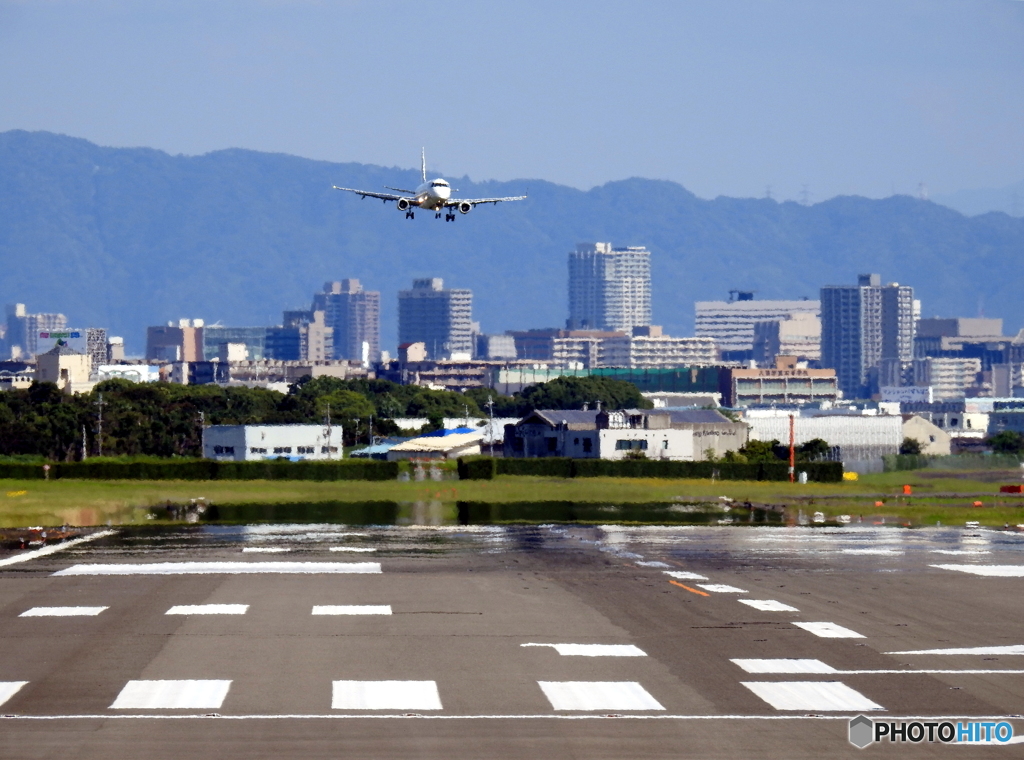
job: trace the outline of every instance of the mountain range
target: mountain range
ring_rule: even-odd
[[[426,212],[409,221],[394,206],[332,190],[332,185],[370,189],[416,186],[419,171],[353,163],[340,164],[236,148],[198,156],[172,155],[148,148],[109,148],[64,135],[16,130],[0,133],[0,296],[4,303],[25,302],[30,312],[64,312],[72,327],[100,326],[124,337],[130,354],[143,351],[146,326],[189,317],[227,325],[278,325],[283,309],[306,308],[325,281],[353,277],[382,294],[382,347],[393,350],[397,339],[397,290],[410,287],[413,277],[441,276],[448,286],[474,290],[474,315],[486,332],[564,325],[567,314],[567,254],[579,242],[607,241],[617,246],[644,245],[652,252],[653,320],[674,335],[692,334],[695,300],[725,300],[730,289],[754,290],[756,299],[817,297],[821,285],[855,283],[858,273],[879,272],[884,280],[913,285],[924,315],[1004,317],[1008,333],[1024,326],[1021,265],[1024,260],[1024,220],[996,212],[970,217],[935,203],[906,196],[885,198],[837,197],[814,205],[723,197],[704,201],[674,182],[631,177],[584,191],[535,179],[493,183],[448,177],[462,198],[529,194],[528,201],[481,207],[449,224]]]

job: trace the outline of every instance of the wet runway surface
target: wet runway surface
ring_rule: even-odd
[[[205,526],[121,531],[36,556],[19,552],[0,555],[0,705],[4,758],[148,758],[361,757],[474,758],[843,757],[861,752],[847,742],[848,719],[862,712],[876,719],[929,718],[1008,720],[1024,736],[1024,534],[963,529],[556,526],[350,527],[334,525]],[[867,752],[1014,756],[1023,749],[1015,742],[996,746],[874,745]]]

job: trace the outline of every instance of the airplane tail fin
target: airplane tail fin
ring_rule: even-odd
[[[422,181],[425,182],[427,181],[427,176],[425,156],[425,147],[421,149],[421,163]]]

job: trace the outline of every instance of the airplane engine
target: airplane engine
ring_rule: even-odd
[[[407,199],[403,198],[397,201],[397,206],[398,210],[403,211],[407,211],[410,207],[410,203]]]
[[[463,214],[467,214],[473,209],[472,204],[467,202],[463,202],[458,205],[458,210]]]

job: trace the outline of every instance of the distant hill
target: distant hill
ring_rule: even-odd
[[[1005,212],[1014,217],[1024,216],[1024,180],[1013,184],[999,188],[990,188],[961,190],[946,194],[931,196],[935,202],[970,216],[996,211]]]
[[[933,203],[902,196],[879,200],[843,196],[808,207],[765,199],[699,199],[676,183],[633,178],[582,191],[537,180],[475,183],[468,178],[449,178],[464,197],[530,193],[528,201],[478,209],[451,224],[421,213],[411,222],[393,206],[331,190],[331,184],[369,188],[415,184],[419,171],[358,164],[339,164],[243,150],[224,150],[197,157],[173,156],[156,150],[103,148],[80,139],[40,132],[0,132],[0,299],[25,302],[31,311],[64,311],[75,326],[104,326],[125,337],[130,352],[143,350],[145,326],[188,316],[234,325],[279,323],[282,309],[306,306],[325,280],[355,277],[382,293],[382,344],[392,350],[396,341],[397,292],[417,276],[442,276],[450,286],[473,288],[475,317],[486,331],[563,325],[567,315],[566,256],[578,241],[609,241],[616,245],[645,245],[652,251],[654,320],[680,336],[693,330],[693,301],[724,298],[730,288],[755,290],[757,298],[816,298],[821,284],[854,282],[857,273],[872,271],[915,288],[925,315],[1002,315],[1011,331],[1024,325],[1021,264],[1024,259],[1024,221],[997,212],[970,218]]]

